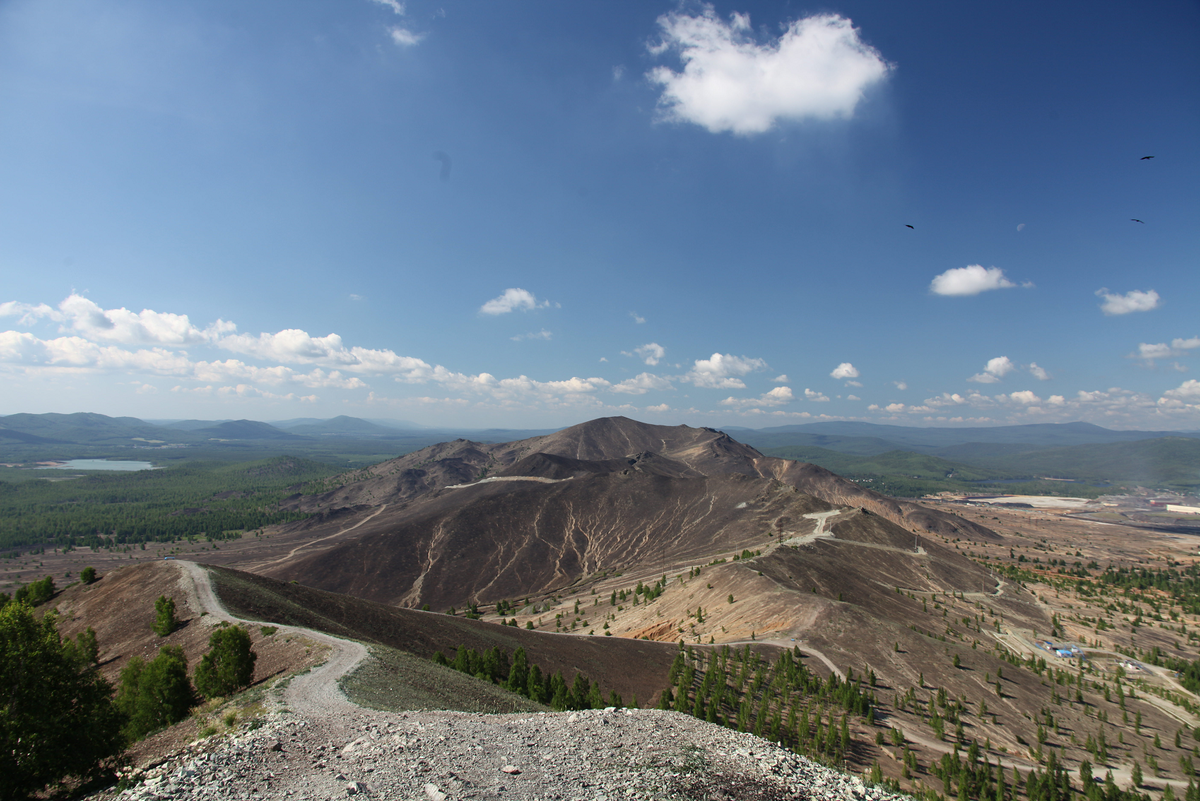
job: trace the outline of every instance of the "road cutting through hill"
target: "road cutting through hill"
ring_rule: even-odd
[[[304,543],[295,547],[286,555],[265,563],[244,565],[243,569],[259,570],[292,558],[299,552],[320,543],[340,536],[356,529],[373,519],[380,514],[387,508],[388,504],[384,502],[378,509],[368,516],[357,522],[332,534]]]

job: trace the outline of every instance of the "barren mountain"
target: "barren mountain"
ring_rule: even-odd
[[[713,429],[646,425],[624,418],[606,418],[531,439],[495,445],[455,440],[334,479],[326,493],[293,498],[295,507],[318,513],[303,524],[307,542],[284,558],[236,566],[274,577],[394,605],[443,609],[517,598],[534,598],[594,584],[600,577],[625,572],[644,574],[650,580],[684,566],[699,565],[766,548],[766,559],[784,543],[793,552],[820,528],[814,513],[855,510],[836,519],[837,538],[808,547],[831,553],[832,565],[806,558],[783,572],[795,577],[793,592],[816,571],[827,570],[844,581],[850,575],[907,576],[903,586],[958,591],[987,583],[980,568],[958,554],[933,545],[917,547],[913,537],[930,532],[994,536],[988,530],[957,517],[881,496],[813,465],[769,458]]]

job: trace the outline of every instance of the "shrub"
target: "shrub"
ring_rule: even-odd
[[[175,615],[175,604],[172,598],[165,596],[159,596],[155,603],[156,619],[152,629],[155,634],[164,638],[178,628],[179,623]]]
[[[139,740],[151,733],[184,719],[196,701],[195,693],[187,676],[187,661],[181,646],[164,646],[156,657],[147,664],[139,657],[133,657],[122,671],[116,704],[128,718],[123,734],[131,741]]]
[[[52,597],[56,589],[52,576],[47,576],[42,579],[31,583],[18,589],[13,600],[26,602],[32,606],[40,605]]]
[[[85,585],[90,585],[96,581],[96,571],[94,567],[89,566],[82,569],[80,573],[80,580]]]
[[[124,743],[120,733],[123,718],[111,700],[111,687],[99,674],[94,662],[80,656],[84,649],[62,641],[56,628],[57,615],[52,612],[37,620],[28,604],[10,602],[0,609],[0,683],[4,696],[4,705],[0,712],[0,798],[21,798],[36,792],[52,783],[71,777],[87,780],[103,774],[105,761],[119,753]]]
[[[197,690],[208,699],[228,695],[250,684],[257,655],[253,652],[248,632],[239,626],[230,626],[215,630],[209,640],[209,651],[201,660],[195,671],[194,678]]]

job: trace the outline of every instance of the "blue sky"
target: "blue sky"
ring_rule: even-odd
[[[1114,428],[1200,429],[1200,11],[1194,2],[980,3],[546,2],[200,2],[8,0],[0,11],[0,414],[86,411],[151,418],[391,417],[439,427],[554,427],[614,413],[662,424],[770,426],[841,418],[911,426],[1086,421]]]

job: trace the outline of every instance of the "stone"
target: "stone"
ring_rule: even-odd
[[[512,765],[505,765],[501,770],[505,773],[511,775],[519,775],[522,771],[518,768]]]

